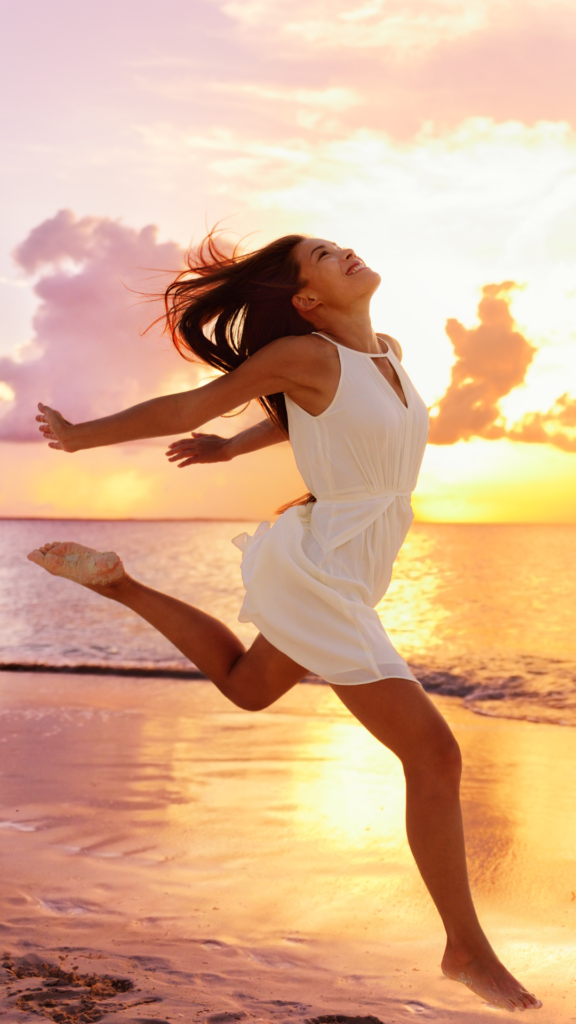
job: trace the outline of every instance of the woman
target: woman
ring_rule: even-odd
[[[441,916],[448,937],[441,968],[447,977],[462,982],[490,1004],[513,1011],[542,1005],[503,967],[482,931],[469,891],[459,796],[461,755],[449,727],[386,635],[373,608],[388,588],[393,563],[411,522],[410,493],[415,485],[427,437],[428,413],[400,363],[401,350],[393,339],[373,333],[369,313],[370,301],[381,280],[353,251],[324,240],[295,235],[281,238],[253,254],[224,256],[210,236],[166,293],[168,323],[176,346],[226,373],[210,383],[187,393],[158,398],[95,421],[72,425],[56,411],[40,403],[39,428],[52,448],[68,452],[139,439],[193,432],[205,422],[259,398],[269,419],[229,441],[197,434],[171,444],[167,457],[180,465],[227,458],[290,438],[298,466],[313,494],[287,508],[271,529],[264,523],[252,538],[244,535],[235,541],[244,551],[242,569],[247,595],[239,618],[255,623],[261,631],[248,651],[225,625],[203,612],[137,582],[126,573],[118,556],[70,543],[49,543],[27,556],[53,574],[64,576],[132,609],[167,637],[237,706],[254,711],[268,707],[311,670],[326,679],[351,713],[401,760],[406,778],[408,839],[418,867]]]

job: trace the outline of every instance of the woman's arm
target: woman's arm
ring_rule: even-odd
[[[129,441],[191,432],[208,422],[259,397],[280,392],[289,392],[295,387],[317,390],[315,380],[323,381],[319,371],[323,366],[317,348],[303,337],[281,339],[266,346],[235,370],[207,384],[191,391],[153,399],[107,417],[78,424],[71,424],[59,412],[39,403],[39,428],[51,447],[69,452],[121,443]]]
[[[217,435],[192,432],[192,440],[186,438],[171,443],[166,453],[169,462],[177,462],[180,469],[190,465],[228,461],[238,456],[288,440],[286,434],[269,419],[266,419],[230,438],[223,438]]]

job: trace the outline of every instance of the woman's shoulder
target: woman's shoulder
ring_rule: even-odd
[[[327,341],[311,333],[306,335],[283,336],[268,343],[251,355],[234,373],[258,378],[273,376],[299,384],[308,382],[312,378],[324,375],[331,363],[338,360],[338,348]]]
[[[266,352],[270,359],[291,360],[298,362],[313,362],[325,359],[327,354],[332,359],[337,350],[335,345],[316,334],[312,332],[305,335],[290,335],[278,338],[259,350],[258,354]]]
[[[392,351],[401,362],[402,359],[402,349],[400,343],[393,337],[383,333],[377,331],[377,338],[384,340],[388,344]]]

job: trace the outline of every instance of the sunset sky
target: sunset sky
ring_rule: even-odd
[[[5,1],[0,18],[3,81],[0,250],[0,516],[266,518],[278,504],[304,491],[287,444],[222,466],[178,468],[165,463],[163,441],[64,456],[35,441],[35,403],[44,400],[73,420],[94,417],[158,394],[196,386],[208,373],[181,360],[158,332],[141,335],[160,307],[140,302],[137,292],[158,290],[181,265],[185,249],[218,219],[255,246],[285,232],[302,231],[352,246],[384,279],[374,303],[374,327],[401,340],[406,368],[433,413],[431,437],[413,507],[422,520],[576,522],[576,5],[573,0],[209,0],[102,0],[93,5],[57,0]],[[217,421],[207,429],[229,433],[261,415],[253,408],[240,418]]]

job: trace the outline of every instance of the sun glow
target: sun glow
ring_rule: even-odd
[[[168,342],[142,333],[161,308],[138,304],[139,290],[158,290],[182,265],[185,248],[216,221],[254,247],[286,232],[302,231],[352,246],[384,279],[373,305],[375,327],[400,339],[406,368],[429,407],[440,402],[450,385],[456,354],[445,324],[456,321],[473,337],[484,288],[514,281],[508,298],[515,329],[535,351],[512,388],[498,392],[493,435],[429,447],[414,503],[419,518],[458,521],[576,521],[573,459],[576,362],[576,141],[574,111],[573,10],[563,0],[499,3],[495,0],[390,3],[373,0],[354,5],[348,0],[221,0],[199,15],[177,0],[181,30],[176,39],[167,26],[117,13],[114,35],[93,41],[88,11],[81,10],[63,34],[40,13],[32,28],[14,8],[10,18],[23,46],[7,56],[7,72],[29,84],[19,95],[19,115],[9,127],[11,216],[6,222],[0,282],[5,309],[0,344],[0,437],[6,444],[1,514],[180,515],[269,516],[286,473],[283,501],[305,490],[288,455],[250,457],[241,464],[166,476],[160,455],[134,456],[134,473],[123,478],[120,453],[102,453],[92,486],[84,480],[97,466],[86,453],[74,458],[75,471],[56,469],[54,453],[31,446],[36,401],[54,403],[70,419],[88,419],[161,393],[194,387],[207,376],[180,362]],[[36,101],[50,80],[59,127]],[[81,51],[83,69],[70,93],[68,70]],[[191,55],[190,40],[207,56],[203,73]],[[110,92],[102,94],[102,53],[106,54]],[[257,467],[271,467],[271,500],[267,480],[257,481]],[[210,425],[224,433],[243,419]],[[6,484],[18,464],[18,483]],[[274,56],[261,63],[255,51]]]

